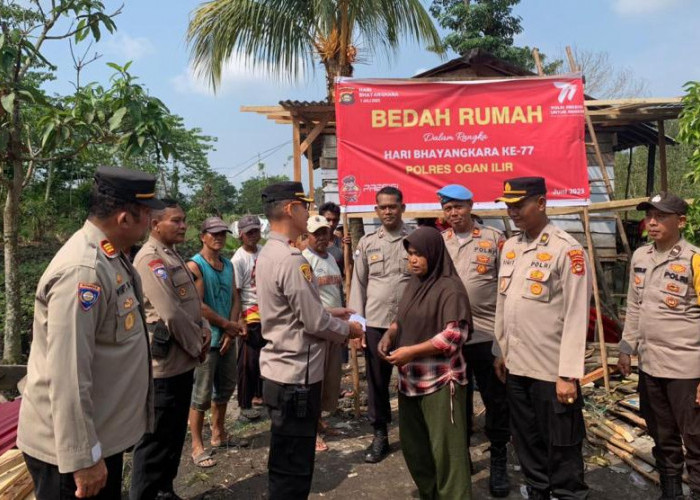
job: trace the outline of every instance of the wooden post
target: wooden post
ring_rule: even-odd
[[[536,48],[535,47],[532,51],[533,58],[534,58],[537,71],[539,76],[544,76],[543,66],[542,65],[538,49]]]
[[[570,70],[573,72],[580,71],[581,69],[582,68],[578,67],[575,61],[572,50],[570,46],[567,46],[566,49],[567,56],[570,67]]]
[[[597,274],[595,264],[588,267],[591,275],[596,313],[596,322],[598,330],[598,337],[601,355],[601,360],[603,368],[603,373],[604,385],[607,392],[610,392],[609,376],[607,354],[602,316],[602,310],[598,286]],[[587,206],[583,210],[584,230],[587,243],[589,260],[593,263],[595,262],[595,250],[592,239],[590,228],[590,218]]]
[[[293,125],[293,169],[294,181],[301,182],[301,170],[300,131],[300,126],[299,122],[297,118],[293,118],[292,127]]]
[[[664,121],[660,119],[657,123],[658,125],[658,141],[660,165],[660,181],[661,191],[668,191],[667,164]]]
[[[353,342],[350,342],[350,348],[353,386],[355,417],[360,418],[360,395],[359,372],[359,367],[357,349]],[[351,280],[353,269],[351,258],[351,245],[343,243],[345,282],[346,304],[349,303]],[[346,206],[343,211],[343,234],[345,240],[349,235],[349,225]]]
[[[309,198],[316,200],[315,199],[314,172],[313,155],[313,143],[309,144],[306,152],[307,156],[308,172],[309,194]]]

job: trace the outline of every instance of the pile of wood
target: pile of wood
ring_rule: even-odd
[[[33,483],[22,454],[19,450],[13,449],[7,451],[0,456],[0,500],[34,500]]]

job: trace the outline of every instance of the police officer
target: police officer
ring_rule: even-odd
[[[540,177],[521,177],[505,181],[503,196],[497,199],[506,203],[509,215],[522,234],[507,240],[501,251],[495,329],[495,335],[503,355],[495,361],[497,374],[505,381],[507,367],[507,389],[511,427],[515,446],[527,484],[530,500],[549,499],[551,495],[561,499],[587,498],[582,456],[582,442],[585,432],[582,410],[583,403],[578,380],[583,376],[585,347],[591,294],[590,273],[585,252],[573,237],[549,222],[546,212],[546,181]]]
[[[374,430],[374,437],[365,454],[365,462],[374,463],[381,461],[389,452],[388,433],[387,425],[391,420],[389,385],[391,377],[392,366],[380,356],[377,347],[383,335],[396,317],[399,302],[410,275],[408,268],[408,257],[402,240],[409,232],[402,220],[402,214],[406,210],[401,191],[388,185],[377,192],[375,211],[382,225],[375,233],[361,237],[355,253],[355,263],[352,280],[349,307],[367,319],[367,326],[364,342],[368,389],[368,408],[369,418]]]
[[[332,316],[322,305],[317,284],[310,266],[299,250],[291,245],[306,229],[310,199],[306,197],[300,182],[283,182],[267,186],[262,193],[265,214],[270,222],[270,235],[257,260],[256,281],[263,336],[268,343],[260,353],[261,374],[263,378],[263,399],[270,412],[271,424],[271,437],[268,463],[269,475],[269,496],[271,500],[308,498],[314,465],[317,424],[320,414],[321,387],[324,369],[324,340],[340,342],[363,336],[359,323],[348,323]],[[338,310],[335,314],[344,315],[347,310]]]
[[[130,499],[178,498],[173,491],[173,482],[176,477],[186,433],[194,369],[208,348],[209,330],[202,318],[200,297],[185,263],[175,249],[175,245],[184,242],[187,227],[185,213],[175,200],[164,200],[165,209],[153,212],[150,237],[136,255],[134,265],[142,280],[144,292],[144,305],[150,338],[155,392],[155,428],[153,432],[145,434],[133,451],[133,472]]]
[[[473,193],[462,185],[453,184],[444,187],[437,192],[446,218],[452,227],[442,233],[447,248],[469,296],[474,324],[474,332],[463,348],[469,378],[467,403],[468,435],[471,435],[473,420],[473,384],[476,379],[486,410],[486,434],[491,444],[490,449],[491,463],[489,485],[491,495],[495,497],[507,496],[510,489],[507,471],[507,444],[510,440],[506,387],[495,374],[492,350],[495,338],[493,333],[495,317],[499,261],[499,252],[506,239],[501,231],[481,224],[472,218]]]
[[[693,498],[700,498],[700,375],[700,249],[690,244],[682,238],[681,232],[686,222],[687,203],[673,194],[662,192],[637,206],[637,210],[646,211],[645,222],[652,243],[636,250],[631,260],[626,321],[621,342],[618,367],[624,375],[630,374],[630,355],[639,354],[639,386],[641,410],[655,444],[653,451],[661,481],[662,499],[683,499],[682,478],[684,462],[687,466]],[[684,461],[683,445],[686,449]]]
[[[20,412],[17,445],[22,450],[39,499],[94,497],[104,499],[121,499],[122,453],[135,444],[143,434],[153,429],[153,408],[149,353],[140,278],[126,257],[130,247],[143,238],[148,229],[150,210],[163,208],[162,203],[155,198],[155,177],[141,172],[111,167],[98,167],[90,194],[88,220],[57,253],[40,279],[36,292],[32,343]]]

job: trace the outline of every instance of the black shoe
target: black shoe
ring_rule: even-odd
[[[550,500],[550,495],[548,491],[537,490],[529,486],[527,488],[528,500]]]
[[[672,476],[661,474],[660,478],[661,496],[658,500],[681,500],[684,498],[682,484],[682,476],[678,475]]]
[[[489,489],[491,496],[499,498],[508,496],[510,492],[510,485],[507,470],[507,449],[506,445],[494,445],[492,444],[490,448],[490,466]]]
[[[375,434],[373,441],[367,449],[365,454],[364,461],[367,463],[378,463],[389,454],[389,444],[387,435]]]

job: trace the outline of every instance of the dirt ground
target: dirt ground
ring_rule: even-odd
[[[340,409],[328,418],[329,422],[341,435],[327,438],[329,450],[316,455],[316,463],[310,498],[351,499],[361,498],[376,499],[403,499],[418,498],[417,491],[405,464],[398,439],[397,397],[393,396],[392,403],[394,424],[390,427],[391,454],[379,464],[366,464],[363,460],[364,451],[371,441],[372,430],[365,417],[354,419],[351,399],[341,400]],[[253,423],[243,423],[238,420],[238,408],[233,400],[229,406],[228,429],[235,434],[248,437],[251,442],[250,448],[221,450],[213,456],[218,462],[215,467],[204,469],[195,466],[190,457],[190,439],[186,442],[176,484],[176,492],[184,498],[207,500],[232,499],[256,499],[267,498],[267,472],[266,465],[269,440],[269,421],[264,417]],[[586,460],[586,481],[589,486],[591,499],[615,499],[632,497],[636,500],[657,499],[659,494],[656,487],[639,476],[610,454],[604,454],[586,444],[583,449]],[[483,406],[477,392],[475,396],[476,433],[471,451],[476,473],[472,478],[474,500],[491,498],[488,492],[489,462],[488,444],[482,432],[484,421]],[[509,469],[512,488],[510,499],[525,498],[520,491],[523,481],[514,451],[510,448]],[[349,376],[345,374],[344,387],[350,388]],[[611,464],[601,468],[600,462]]]

